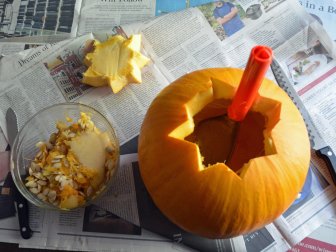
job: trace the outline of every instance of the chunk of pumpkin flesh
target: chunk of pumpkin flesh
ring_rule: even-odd
[[[106,78],[105,78],[102,76],[93,71],[92,68],[88,68],[86,72],[83,75],[83,83],[85,83],[95,87],[98,87],[108,85]]]
[[[125,40],[122,36],[113,37],[105,43],[100,43],[96,46],[92,56],[91,57],[91,67],[93,71],[99,75],[104,76],[115,76],[118,70],[119,66],[119,62],[121,45]]]
[[[142,83],[141,70],[149,61],[149,59],[140,53],[141,43],[141,35],[132,35],[128,40],[119,35],[117,35],[110,38],[105,42],[101,43],[99,41],[95,41],[94,46],[94,51],[86,55],[84,62],[89,68],[83,75],[83,83],[85,83],[94,86],[99,86],[110,85],[114,93],[117,93],[129,83]]]

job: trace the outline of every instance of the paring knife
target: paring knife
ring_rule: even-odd
[[[332,178],[335,185],[336,183],[336,157],[333,151],[329,145],[325,142],[311,118],[309,113],[295,90],[292,83],[286,75],[284,71],[280,65],[277,60],[273,59],[271,66],[272,71],[278,84],[289,96],[293,101],[299,110],[306,124],[308,131],[310,139],[311,145],[316,152],[318,156],[322,158],[326,162]]]
[[[29,239],[32,235],[32,231],[29,225],[29,213],[28,202],[18,190],[13,180],[12,176],[9,172],[6,179],[12,191],[13,198],[16,203],[16,207],[18,214],[19,223],[21,236],[25,239]],[[18,132],[18,127],[17,118],[15,112],[9,107],[6,114],[6,119],[8,135],[9,144],[12,150],[13,146],[14,140]]]

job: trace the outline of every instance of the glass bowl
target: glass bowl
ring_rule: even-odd
[[[33,204],[39,207],[57,210],[67,210],[88,205],[90,204],[107,190],[111,184],[119,166],[119,142],[113,127],[107,119],[98,111],[86,105],[74,103],[61,103],[45,108],[37,113],[25,124],[16,137],[12,147],[10,162],[10,167],[13,179],[18,189],[25,198]],[[79,121],[82,112],[91,117],[91,120],[99,132],[92,133],[94,140],[99,135],[99,145],[95,145],[95,140],[90,144],[86,145],[89,141],[83,140],[80,148],[85,147],[86,156],[95,157],[99,156],[100,168],[96,168],[95,173],[80,165],[72,159],[69,153],[73,153],[71,142],[75,138],[72,130],[76,133],[76,126],[69,131],[58,133],[59,139],[65,140],[67,148],[61,149],[59,140],[55,141],[55,133],[59,132],[56,126],[56,122],[61,122],[66,127]],[[88,126],[83,125],[76,123],[78,132]],[[56,156],[51,154],[58,153],[58,150],[62,151]]]

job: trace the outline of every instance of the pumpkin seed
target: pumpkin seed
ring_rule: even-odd
[[[28,189],[34,194],[38,194],[39,192],[37,188],[36,187]]]
[[[61,168],[62,166],[62,165],[59,161],[58,163],[54,163],[52,166],[52,167],[57,168]]]
[[[36,182],[32,180],[32,181],[27,182],[25,185],[28,187],[32,188],[37,187],[37,183]]]
[[[42,186],[48,185],[46,184],[48,183],[44,180],[38,180],[37,183]]]
[[[42,200],[45,201],[46,201],[47,198],[44,194],[40,193],[36,195],[38,196],[37,197]]]
[[[107,146],[106,149],[106,150],[109,154],[113,154],[114,150],[111,146]]]
[[[52,190],[50,190],[48,194],[48,198],[50,202],[54,202],[56,198],[56,191]]]
[[[44,188],[43,192],[42,192],[46,197],[48,194],[50,189],[48,188]]]

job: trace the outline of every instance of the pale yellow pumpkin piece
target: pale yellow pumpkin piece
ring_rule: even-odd
[[[108,83],[109,84],[111,88],[114,93],[118,93],[124,87],[128,84],[129,81],[128,80],[125,76],[120,77],[118,76],[117,78],[112,78],[112,77],[107,79]]]
[[[93,71],[92,68],[88,68],[86,72],[83,75],[83,77],[82,82],[90,85],[95,87],[104,86],[108,84],[107,79]]]
[[[142,83],[141,70],[150,60],[140,52],[141,46],[141,34],[136,35],[132,35],[128,40],[119,35],[114,36],[110,38],[105,42],[101,43],[98,41],[94,41],[94,51],[87,54],[84,60],[84,64],[90,68],[84,73],[82,82],[96,87],[99,86],[109,85],[114,93],[118,92],[129,83]]]
[[[93,53],[91,52],[92,53],[87,53],[84,58],[84,63],[86,66],[90,66],[92,63]],[[97,40],[94,40],[93,42],[93,46],[92,44],[93,48],[99,47],[97,46],[101,43]]]
[[[131,36],[130,39],[129,39],[125,42],[125,46],[133,50],[133,51],[137,51],[139,52],[141,48],[141,35],[139,34],[135,34]]]
[[[77,207],[83,204],[84,202],[84,197],[80,195],[79,194],[77,190],[76,190],[72,187],[66,184],[60,194],[61,199],[60,203],[60,207],[64,209],[72,209]]]
[[[98,44],[91,56],[92,57],[91,62],[92,62],[91,67],[93,71],[102,76],[113,76],[117,73],[119,65],[119,60],[120,48],[125,39],[119,35],[111,38],[104,43]]]

